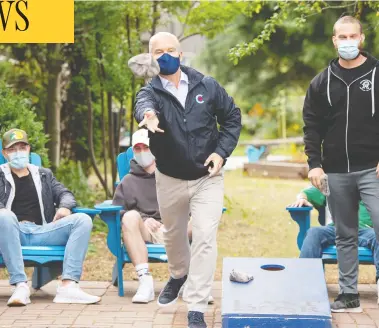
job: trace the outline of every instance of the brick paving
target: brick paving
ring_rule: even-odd
[[[111,286],[109,282],[101,282],[89,281],[80,283],[83,289],[95,295],[103,296],[99,305],[76,305],[56,304],[52,303],[57,282],[52,282],[39,291],[32,293],[32,303],[26,307],[8,308],[5,303],[12,294],[7,281],[0,281],[0,327],[22,328],[26,327],[41,328],[63,328],[72,327],[85,328],[89,327],[116,328],[182,328],[187,327],[186,308],[184,302],[180,300],[176,305],[166,308],[159,308],[154,301],[146,305],[130,303],[137,287],[137,281],[125,281],[125,298],[118,297],[116,288]],[[361,302],[364,312],[360,314],[339,314],[333,315],[333,328],[368,328],[379,327],[379,309],[377,303],[376,285],[358,285],[361,296]],[[209,328],[221,328],[220,302],[221,298],[221,282],[214,282],[212,294],[215,299],[215,304],[210,306],[205,316]],[[328,285],[329,293],[331,300],[337,295],[338,285]],[[157,295],[163,285],[163,283],[156,282],[155,286]]]

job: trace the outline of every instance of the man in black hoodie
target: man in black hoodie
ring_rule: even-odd
[[[179,293],[185,282],[184,295],[188,303],[188,328],[206,328],[204,317],[216,267],[217,253],[217,229],[222,214],[224,190],[222,168],[226,160],[230,156],[237,144],[241,128],[241,117],[240,110],[229,95],[214,79],[191,68],[180,65],[182,54],[178,40],[173,34],[161,32],[150,38],[149,51],[158,62],[161,73],[137,93],[134,116],[141,126],[146,125],[150,132],[150,148],[156,159],[157,168],[156,175],[158,201],[163,222],[167,230],[164,235],[170,274],[170,279],[157,300],[160,306],[167,306],[176,302]],[[193,223],[192,227],[193,235],[191,247],[188,242],[187,233],[187,222],[190,211]]]
[[[327,174],[330,191],[328,201],[336,227],[336,241],[338,256],[340,293],[331,307],[332,312],[361,312],[357,287],[358,273],[358,211],[359,203],[361,199],[369,212],[373,222],[377,238],[379,241],[379,181],[378,177],[379,159],[379,88],[379,76],[376,72],[379,65],[377,60],[366,52],[361,51],[364,36],[360,21],[350,16],[346,16],[339,19],[334,25],[333,42],[340,58],[331,61],[330,65],[313,79],[308,89],[303,110],[305,151],[308,157],[309,177],[313,185],[320,189],[323,176]]]

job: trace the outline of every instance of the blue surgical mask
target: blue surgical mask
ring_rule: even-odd
[[[17,169],[21,169],[26,168],[29,162],[29,153],[26,151],[16,151],[18,152],[11,153],[7,156],[9,156],[9,164],[12,168]]]
[[[160,67],[160,74],[165,75],[171,75],[177,72],[179,68],[180,64],[180,58],[178,57],[174,57],[167,53],[166,53],[157,59]]]
[[[352,60],[358,57],[358,56],[360,52],[359,47],[360,40],[339,40],[337,46],[338,44],[338,52],[340,57],[345,60]]]

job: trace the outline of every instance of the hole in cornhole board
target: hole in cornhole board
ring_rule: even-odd
[[[281,265],[275,264],[266,264],[268,265],[263,265],[262,264],[261,269],[268,271],[281,271],[285,269],[285,267]]]

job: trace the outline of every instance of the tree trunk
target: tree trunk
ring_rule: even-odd
[[[153,20],[152,18],[151,35],[152,36],[156,34],[156,30],[158,22],[160,17],[159,16],[158,9],[159,1],[153,1],[152,16]]]
[[[87,104],[88,114],[88,139],[90,155],[91,162],[95,172],[99,180],[103,187],[106,192],[106,196],[110,195],[110,193],[106,184],[105,181],[101,175],[101,174],[97,165],[94,151],[93,138],[93,114],[91,96],[90,89],[88,85],[87,85],[85,89],[85,96]]]
[[[118,154],[120,152],[120,148],[119,143],[121,135],[120,132],[121,132],[122,120],[124,119],[123,114],[123,99],[120,103],[120,108],[118,120],[117,132],[116,147],[116,153]]]
[[[133,115],[135,91],[135,78],[136,77],[132,76],[132,97],[131,102],[130,123],[129,131],[130,135],[130,142],[134,131],[134,115]],[[129,51],[129,53],[132,57],[133,52],[132,49],[131,36],[130,31],[131,27],[129,15],[126,15],[126,20],[127,40]],[[139,32],[139,21],[137,18],[135,22],[137,32]],[[155,4],[155,2],[153,6],[154,8]],[[131,141],[130,144],[131,146]]]
[[[105,189],[106,197],[108,196],[108,180],[107,173],[108,172],[107,168],[107,164],[108,156],[107,158],[106,135],[106,129],[105,124],[106,126],[106,121],[104,95],[103,86],[101,85],[101,133],[103,152],[103,158],[104,176],[105,184],[107,188]]]
[[[60,55],[60,51],[61,47],[60,44],[47,44],[47,72],[48,76],[46,109],[47,125],[47,133],[49,134],[50,140],[47,145],[47,146],[53,171],[59,166],[60,160],[60,143],[61,135],[60,137],[61,128],[60,130],[61,118],[61,74],[63,62]]]
[[[101,133],[103,152],[103,157],[104,177],[105,183],[108,188],[108,178],[107,161],[108,159],[107,155],[106,138],[106,114],[105,110],[104,91],[104,82],[106,79],[106,75],[104,66],[102,61],[103,57],[102,53],[100,49],[101,38],[100,33],[96,33],[96,48],[97,58],[99,59],[98,64],[98,73],[100,84],[101,111]],[[107,198],[107,193],[108,189],[106,191],[105,189],[106,195]]]
[[[109,145],[109,153],[111,161],[112,171],[111,169],[112,175],[112,189],[114,194],[115,188],[114,184],[115,184],[116,179],[116,175],[117,171],[116,166],[116,161],[115,146],[114,148],[115,142],[114,133],[115,133],[113,116],[112,109],[112,94],[111,92],[107,92],[108,112],[108,123]]]
[[[130,146],[131,144],[131,138],[134,131],[134,111],[135,93],[135,79],[133,75],[132,78],[132,94],[130,116]]]

